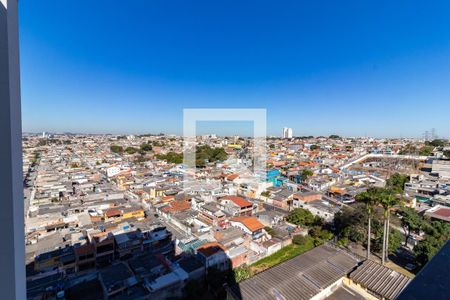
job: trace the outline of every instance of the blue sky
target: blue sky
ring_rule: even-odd
[[[282,126],[293,127],[294,135],[399,136],[421,136],[425,131],[435,127],[439,136],[450,137],[450,1],[204,1],[132,0],[125,1],[103,0],[42,0],[38,1],[19,1],[23,126],[24,131],[60,131],[103,133],[182,133],[182,108],[267,108],[268,134],[280,135]],[[216,126],[219,134],[240,134],[238,126]]]

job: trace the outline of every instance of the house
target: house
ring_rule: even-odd
[[[231,247],[234,245],[248,244],[248,235],[247,235],[240,229],[236,227],[230,227],[228,228],[223,230],[215,231],[214,233],[214,237],[219,243],[223,245],[227,248]]]
[[[331,203],[331,202],[319,200],[315,200],[310,202],[309,202],[304,205],[300,205],[300,207],[309,210],[312,214],[322,218],[323,219],[328,222],[332,221],[334,219],[334,215],[341,209],[337,206]]]
[[[94,230],[88,233],[88,237],[91,243],[94,245],[95,249],[96,265],[109,265],[114,258],[115,246],[115,242],[113,234],[104,232],[98,230]]]
[[[188,274],[190,280],[197,280],[202,279],[205,274],[205,268],[203,264],[196,257],[188,256],[189,257],[185,257],[176,263]]]
[[[270,255],[281,249],[283,246],[282,240],[281,240],[277,238],[272,238],[260,244],[265,249],[266,255]]]
[[[165,216],[188,210],[192,207],[191,206],[190,202],[183,200],[179,200],[177,201],[173,201],[168,204],[169,205],[164,206],[161,208],[160,209],[161,214],[165,215]]]
[[[427,210],[424,214],[426,216],[432,219],[433,220],[442,220],[440,221],[450,222],[450,207],[445,206],[441,205],[437,205]]]
[[[118,218],[121,216],[121,211],[118,209],[114,208],[106,211],[104,215],[105,219],[106,220]]]
[[[251,216],[253,213],[254,208],[253,207],[253,203],[241,197],[237,196],[225,196],[220,199],[220,206],[223,211],[226,212],[231,215],[236,216]]]
[[[210,242],[204,244],[195,250],[199,259],[204,265],[207,271],[210,268],[215,268],[221,271],[226,271],[231,267],[231,263],[229,258],[226,253],[227,249],[221,244],[217,242]]]
[[[134,218],[139,219],[144,218],[145,216],[144,210],[142,208],[138,207],[129,207],[131,208],[126,208],[122,210],[122,219]]]
[[[168,264],[167,259],[163,256],[157,255],[153,255],[148,253],[144,253],[143,255],[136,256],[127,261],[130,268],[133,272],[138,278],[155,277],[161,276],[166,273],[168,268],[167,265]]]
[[[95,266],[95,245],[93,244],[84,244],[84,245],[76,247],[74,249],[75,254],[76,258],[77,270],[75,271],[80,271],[92,268],[96,267]]]
[[[216,203],[212,202],[203,205],[198,208],[199,212],[198,216],[199,220],[200,220],[206,223],[214,226],[218,226],[221,222],[225,221],[225,215],[217,205]]]
[[[185,284],[189,278],[189,274],[176,264],[173,264],[172,271],[162,275],[156,278],[145,278],[144,282],[144,286],[150,293],[150,297],[145,299],[162,300],[172,298],[181,298]]]
[[[259,221],[265,226],[269,226],[270,227],[281,223],[284,218],[287,214],[288,213],[283,213],[279,211],[271,210],[266,210],[268,211],[263,211],[256,213],[256,216]]]
[[[101,282],[104,294],[110,297],[114,295],[118,294],[126,289],[131,286],[136,284],[137,280],[129,268],[125,263],[122,262],[99,269],[99,273],[100,281]]]
[[[264,225],[255,217],[245,216],[237,216],[239,217],[234,217],[230,219],[230,224],[233,226],[238,228],[242,230],[246,233],[250,235],[253,239],[258,239],[262,237],[265,233],[263,229],[264,229]]]
[[[309,202],[322,199],[322,195],[321,193],[313,192],[304,192],[300,193],[297,193],[293,195],[293,207],[296,208],[302,207],[304,205]]]
[[[285,187],[281,188],[277,188],[267,189],[269,190],[271,195],[270,196],[268,202],[277,207],[281,208],[285,210],[289,210],[292,208],[293,204],[293,198],[294,192],[291,190]]]
[[[231,262],[231,266],[233,269],[248,263],[248,259],[250,255],[249,253],[250,251],[248,248],[243,245],[237,245],[239,246],[234,246],[230,248],[227,250],[227,254]]]
[[[71,273],[75,271],[76,262],[76,258],[73,247],[69,246],[67,247],[43,253],[35,257],[34,268],[37,271],[48,271],[57,268],[65,269],[67,273]]]

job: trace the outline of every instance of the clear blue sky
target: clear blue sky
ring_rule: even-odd
[[[334,133],[349,136],[419,136],[434,127],[440,136],[450,137],[450,1],[299,1],[210,1],[132,0],[123,1],[105,0],[19,0],[23,119],[23,131],[63,131],[101,133],[182,133],[182,108],[267,108],[269,134],[280,135],[282,126],[292,127],[295,135],[328,135]],[[228,126],[220,134],[239,134],[237,126]]]

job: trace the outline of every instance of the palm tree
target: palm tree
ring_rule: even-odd
[[[380,193],[380,189],[378,188],[369,188],[368,190],[356,196],[356,200],[361,202],[365,204],[367,210],[368,216],[368,223],[367,246],[367,259],[371,258],[370,257],[371,235],[371,226],[373,214],[373,211],[374,207],[380,203],[380,199],[379,195]]]
[[[393,207],[399,203],[399,200],[395,193],[391,190],[390,189],[386,189],[383,193],[381,199],[381,205],[383,206],[384,212],[384,230],[383,237],[382,260],[382,264],[384,264],[386,260],[389,247],[389,237],[390,215],[390,211]]]

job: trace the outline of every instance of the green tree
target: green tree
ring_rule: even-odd
[[[305,245],[312,244],[313,242],[313,238],[309,236],[295,235],[292,240],[292,242],[296,245],[304,246]]]
[[[274,229],[268,226],[265,226],[264,229],[269,235],[273,236],[275,233],[275,231],[273,230]]]
[[[152,145],[151,145],[147,143],[144,143],[140,145],[140,150],[145,151],[143,152],[148,152],[152,150]]]
[[[159,154],[155,156],[159,159],[165,160],[168,162],[176,164],[179,164],[183,162],[183,153],[169,152],[166,154]]]
[[[371,188],[366,191],[357,195],[356,200],[364,204],[366,208],[368,217],[367,242],[367,259],[371,258],[370,257],[370,253],[371,249],[370,249],[372,233],[371,235],[371,227],[372,223],[373,211],[374,207],[380,203],[381,193],[382,195],[382,189],[378,188]]]
[[[266,197],[270,197],[271,195],[270,191],[263,191],[261,194],[261,196]]]
[[[196,148],[196,166],[199,167],[204,167],[208,161],[209,162],[224,161],[227,159],[228,155],[223,148],[211,148],[210,146],[206,145],[201,145]]]
[[[316,145],[311,145],[310,148],[310,150],[314,151],[320,148],[320,146]]]
[[[413,145],[409,143],[410,144],[405,145],[402,150],[401,150],[399,154],[406,155],[412,155],[417,153],[417,148]]]
[[[297,208],[292,211],[292,212],[286,219],[287,221],[296,225],[303,226],[309,226],[314,224],[315,220],[315,218],[313,214],[307,210],[302,208]]]
[[[430,156],[432,153],[434,149],[434,148],[435,147],[426,145],[419,149],[419,155],[424,156]]]
[[[384,230],[383,237],[382,260],[382,264],[384,265],[386,258],[386,254],[389,248],[389,235],[390,217],[391,209],[400,202],[399,201],[399,200],[393,191],[387,189],[382,193],[381,197],[380,202],[384,210]]]
[[[309,178],[313,175],[313,172],[311,170],[307,169],[303,169],[301,172],[301,176],[302,182],[307,182]]]
[[[308,233],[311,237],[318,238],[320,236],[322,229],[320,226],[315,226],[311,227],[308,231]]]
[[[404,186],[409,180],[410,179],[408,175],[401,174],[399,173],[394,173],[386,182],[386,188],[390,189],[397,193],[401,193],[404,189]]]
[[[334,224],[335,234],[338,238],[343,239],[348,239],[354,242],[363,244],[367,237],[367,224],[365,223],[368,218],[367,215],[367,210],[363,204],[357,203],[353,208],[345,207],[335,214],[334,220]]]
[[[444,147],[448,144],[447,143],[445,140],[441,139],[434,139],[433,141],[426,143],[434,147]]]
[[[443,154],[448,158],[450,158],[450,150],[446,150],[442,152],[444,153]]]
[[[402,235],[399,230],[393,229],[395,228],[390,228],[389,239],[389,244],[387,250],[390,254],[395,252],[401,245],[402,239]]]
[[[110,148],[111,152],[116,153],[123,153],[123,151],[124,151],[122,146],[117,145],[114,145],[110,146]]]
[[[142,163],[148,160],[145,156],[141,155],[139,155],[134,161],[135,165],[136,164]]]
[[[346,237],[342,238],[338,240],[337,241],[337,245],[343,247],[347,246],[349,242],[348,238],[344,238]]]
[[[251,269],[246,266],[242,266],[242,267],[235,268],[233,271],[235,282],[239,283],[240,282],[251,277],[252,275]]]
[[[137,149],[133,147],[127,147],[125,150],[126,153],[131,154],[135,154],[137,151]]]
[[[402,207],[401,209],[396,212],[401,216],[401,224],[405,231],[405,241],[404,245],[407,246],[408,241],[411,236],[411,232],[419,230],[424,226],[424,222],[423,220],[415,210],[415,209],[408,207]]]
[[[414,252],[416,256],[416,260],[417,262],[420,266],[424,266],[439,250],[442,245],[441,244],[438,239],[432,236],[427,236],[417,244],[414,248]]]

